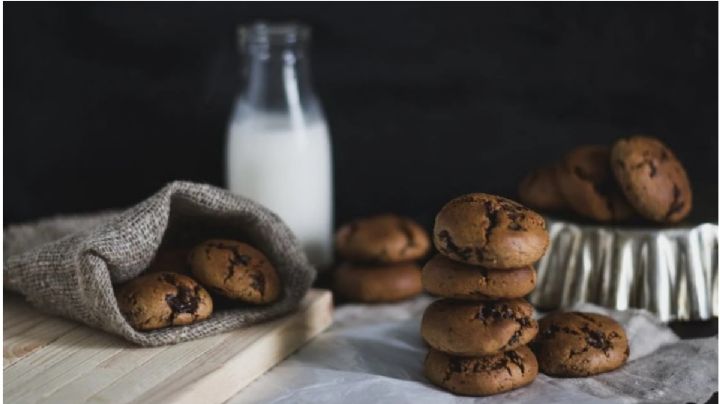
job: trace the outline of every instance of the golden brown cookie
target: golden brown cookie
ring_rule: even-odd
[[[213,308],[213,302],[207,291],[191,278],[180,274],[167,272],[145,274],[122,285],[116,291],[116,297],[120,311],[130,324],[137,330],[151,330],[171,326],[188,325],[206,319],[211,315]]]
[[[189,250],[182,248],[165,248],[161,247],[157,252],[147,271],[150,272],[174,272],[182,274],[190,274],[190,268],[188,260]]]
[[[411,219],[390,214],[385,214],[355,220],[343,226],[335,234],[335,244],[338,254],[343,258],[351,261],[373,263],[395,263],[411,261],[421,258],[427,254],[430,246],[429,236],[423,228]]]
[[[557,183],[564,198],[575,212],[583,216],[599,221],[620,221],[628,219],[633,216],[633,211],[623,195],[615,181],[610,168],[610,150],[607,146],[595,145],[585,145],[577,148],[568,153],[558,167],[557,174]]]
[[[488,356],[474,357],[457,357],[432,349],[431,348],[425,360],[425,375],[433,383],[455,394],[474,396],[486,396],[508,391],[530,384],[536,378],[538,371],[537,361],[532,351],[525,346],[521,346],[514,350]]]
[[[549,375],[577,377],[593,375],[617,369],[625,363],[629,355],[629,346],[627,338],[622,326],[612,319],[603,315],[590,313],[570,312],[565,313],[557,312],[548,315],[540,320],[540,331],[532,347],[537,356],[541,371]]]
[[[634,136],[629,138],[616,141],[611,152],[612,170],[630,204],[645,218],[662,223],[675,223],[686,217],[692,208],[692,192],[690,183],[684,167],[671,150],[659,140],[651,137],[641,136]]]
[[[549,165],[538,168],[532,171],[522,179],[518,187],[518,195],[521,202],[529,207],[543,211],[558,211],[569,208],[559,188],[556,178],[556,165]]]
[[[529,266],[511,269],[489,269],[477,266],[473,266],[457,262],[438,254],[425,264],[423,269],[422,280],[425,290],[434,295],[451,298],[469,300],[491,300],[505,298],[515,298],[522,297],[528,294],[535,288],[536,276],[535,270]]]
[[[267,257],[261,252],[248,244],[231,240],[208,240],[193,248],[190,254],[190,261],[192,273],[200,283],[207,287],[210,291],[231,299],[253,304],[268,304],[277,300],[281,291],[280,280],[274,267]]]
[[[435,349],[457,356],[473,356],[490,355],[515,349],[530,342],[538,332],[538,323],[532,318],[533,307],[523,299],[516,299],[492,301],[464,301],[449,299],[441,299],[430,304],[424,313],[421,325],[421,333],[426,342]]]
[[[421,273],[419,266],[413,263],[403,263],[379,267],[359,264],[344,263],[339,266],[334,275],[333,290],[344,298],[354,301],[372,303],[399,301],[413,297],[422,292]]]
[[[480,193],[473,193],[456,198],[447,203],[436,216],[434,230],[434,244],[438,251],[449,258],[464,263],[492,268],[515,268],[531,265],[543,256],[549,241],[544,220],[541,216],[516,202],[502,197]]]

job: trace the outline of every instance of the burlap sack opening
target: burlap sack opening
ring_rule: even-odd
[[[139,345],[154,346],[181,342],[243,327],[283,315],[296,308],[314,280],[316,274],[291,231],[274,213],[248,199],[236,196],[224,190],[212,186],[187,182],[172,182],[146,200],[122,212],[106,212],[90,215],[61,217],[8,227],[4,233],[4,287],[23,294],[30,303],[41,310],[69,318],[120,336]],[[150,332],[139,332],[133,329],[119,312],[112,286],[136,277],[145,271],[161,245],[191,244],[207,238],[232,238],[246,241],[262,250],[275,265],[283,285],[283,292],[279,301],[267,306],[247,306],[225,307],[214,312],[210,319],[189,326],[173,327]]]

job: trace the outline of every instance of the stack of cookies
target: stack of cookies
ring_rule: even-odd
[[[536,358],[527,345],[538,333],[538,324],[533,318],[533,307],[522,298],[535,288],[535,271],[531,265],[542,257],[548,245],[548,237],[544,221],[540,215],[511,200],[497,196],[476,193],[459,197],[446,204],[436,216],[434,231],[434,244],[440,254],[431,259],[423,270],[422,282],[426,291],[443,298],[432,303],[424,313],[421,328],[422,337],[431,347],[425,362],[425,374],[431,382],[456,394],[469,395],[489,395],[511,390],[531,383],[537,375],[538,365]]]
[[[342,261],[334,272],[333,289],[340,297],[352,301],[371,303],[392,302],[406,299],[417,295],[422,292],[421,271],[416,261],[426,255],[430,247],[429,236],[422,227],[411,219],[390,214],[385,214],[355,220],[339,228],[335,236],[336,251]]]

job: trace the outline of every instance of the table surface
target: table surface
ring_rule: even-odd
[[[621,370],[597,377],[564,380],[540,375],[530,389],[523,389],[488,400],[454,397],[431,385],[423,375],[422,360],[428,351],[419,333],[421,314],[432,300],[430,296],[421,297],[396,304],[341,304],[336,307],[333,327],[232,398],[228,404],[241,404],[263,402],[293,403],[302,402],[333,402],[333,397],[341,396],[346,403],[377,401],[411,402],[418,403],[501,402],[506,403],[533,400],[540,402],[597,402],[597,394],[616,392],[626,397],[669,398],[666,402],[705,402],[714,394],[717,373],[704,370],[717,367],[717,339],[710,338],[679,340],[669,328],[646,314],[609,311],[611,315],[623,324],[631,337],[631,361]],[[586,305],[576,309],[597,312],[606,312],[596,306]],[[661,348],[663,355],[647,355]],[[671,369],[667,369],[666,363],[678,363]]]
[[[718,335],[718,318],[705,321],[673,321],[667,324],[681,339],[705,338]],[[331,288],[332,279],[330,271],[324,271],[320,273],[316,284],[325,288]],[[718,392],[715,393],[707,403],[715,404],[718,403]],[[348,303],[345,301],[336,297],[336,306],[339,308]]]
[[[77,328],[87,331],[88,329],[76,323],[57,318],[36,313],[29,315],[36,311],[22,302],[18,307],[18,296],[9,294],[11,306],[8,306],[8,294],[6,294],[4,328],[5,332],[4,341],[4,368],[12,367],[19,359],[30,356],[35,352],[49,344],[55,334],[60,330],[64,330],[62,334],[74,335],[70,331]],[[107,375],[107,369],[97,375],[87,374],[82,377],[74,374],[68,389],[68,383],[64,382],[60,383],[60,379],[52,379],[48,385],[52,387],[57,384],[55,390],[61,392],[76,391],[84,379],[105,380],[105,384],[112,385],[120,376],[117,372],[131,373],[132,365],[147,366],[138,353],[133,353],[129,358],[119,359],[115,352],[106,358],[100,352],[108,352],[106,347],[98,349],[103,343],[111,340],[112,344],[126,344],[115,337],[102,333],[95,333],[100,335],[92,338],[98,343],[93,347],[94,351],[82,360],[98,361],[106,368],[108,363],[115,364],[110,367],[112,375]],[[716,319],[712,321],[680,322],[669,323],[674,332],[684,339],[707,337],[718,334],[718,323]],[[152,372],[144,371],[131,378],[143,386],[149,386],[153,380]],[[6,372],[4,398],[12,398],[7,395],[19,392],[8,389],[9,383],[13,383],[13,377],[8,378]],[[13,318],[7,315],[8,308],[14,305],[25,315]],[[28,362],[28,368],[17,377],[30,380],[34,374],[30,371],[34,365]],[[18,344],[18,336],[30,333],[30,343]],[[98,387],[96,386],[84,392],[91,397],[97,394]],[[58,357],[65,357],[62,349],[56,349],[54,355],[60,355],[53,359],[56,363]],[[708,403],[717,403],[719,394],[715,393]],[[60,395],[52,395],[53,402],[62,402]],[[163,350],[167,347],[159,348],[144,348],[149,352],[153,350]],[[174,347],[184,349],[187,344],[181,344]],[[220,338],[227,343],[227,339],[220,336],[215,339]],[[29,390],[25,389],[20,393],[27,394]],[[186,362],[178,363],[178,369]],[[339,302],[338,307],[342,307],[344,302]],[[223,343],[215,341],[214,345]],[[120,394],[122,389],[115,392]],[[205,340],[211,341],[214,337]],[[30,318],[36,319],[28,322]],[[152,362],[148,362],[151,368]],[[152,356],[158,354],[153,352]],[[130,376],[125,376],[129,380]],[[202,340],[198,340],[203,344]]]
[[[714,336],[718,335],[718,319],[706,321],[673,322],[672,321],[669,325],[674,332],[680,337],[684,339],[699,338]],[[711,398],[707,402],[707,404],[718,404],[718,392],[715,392]]]
[[[116,336],[84,326],[80,323],[41,313],[27,304],[21,296],[11,293],[4,293],[4,366],[3,397],[8,402],[78,403],[83,402],[153,402],[222,403],[329,326],[332,321],[332,296],[329,291],[313,289],[305,297],[296,311],[282,318],[245,328],[175,345],[147,348],[138,347]]]

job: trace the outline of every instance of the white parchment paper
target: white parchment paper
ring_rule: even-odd
[[[419,334],[419,326],[422,312],[432,299],[425,295],[412,301],[391,305],[347,305],[336,309],[334,325],[303,348],[241,391],[228,403],[414,403],[510,403],[527,402],[576,403],[615,402],[622,403],[649,402],[678,403],[707,401],[717,388],[718,356],[718,337],[681,341],[671,330],[645,311],[633,310],[620,312],[589,305],[576,306],[577,310],[608,314],[624,325],[629,337],[631,353],[628,363],[621,369],[595,377],[570,379],[552,378],[542,374],[529,386],[515,391],[484,398],[471,398],[452,395],[433,386],[423,377],[423,362],[427,349]]]

